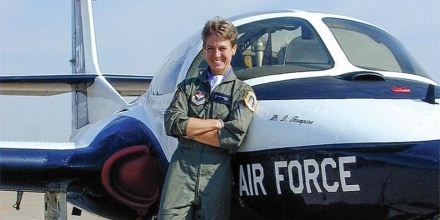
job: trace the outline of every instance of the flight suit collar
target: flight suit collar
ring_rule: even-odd
[[[232,68],[231,69],[228,75],[223,79],[223,82],[227,82],[236,80],[237,78]],[[199,80],[205,83],[209,82],[208,81],[208,72],[207,74],[208,69],[207,69],[201,74],[199,74]]]

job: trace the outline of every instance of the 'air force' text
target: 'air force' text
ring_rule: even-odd
[[[320,162],[313,159],[306,159],[301,162],[297,160],[285,161],[273,161],[274,183],[269,184],[276,184],[277,194],[284,194],[287,189],[296,194],[300,194],[304,192],[311,193],[316,192],[320,193],[324,192],[336,192],[339,190],[343,192],[349,192],[360,191],[359,184],[348,184],[347,180],[351,178],[351,171],[345,170],[345,165],[350,164],[356,164],[356,156],[347,156],[345,157],[340,157],[336,159],[332,158],[325,158]],[[243,164],[239,166],[239,190],[240,196],[252,196],[267,195],[266,188],[263,183],[265,171],[261,163],[253,163],[251,164]],[[329,181],[328,176],[330,172],[339,174],[337,180]],[[288,187],[281,187],[287,185],[288,182]]]

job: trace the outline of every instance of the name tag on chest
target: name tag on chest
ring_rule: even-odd
[[[212,101],[220,103],[227,105],[231,105],[232,99],[231,101],[231,96],[230,96],[220,93],[215,92],[215,93],[212,94]]]

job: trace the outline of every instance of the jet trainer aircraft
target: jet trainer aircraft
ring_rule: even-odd
[[[246,140],[236,153],[233,167],[235,180],[232,219],[438,219],[440,207],[440,131],[440,88],[417,64],[393,36],[374,25],[352,18],[328,14],[285,10],[250,14],[229,18],[239,30],[238,49],[232,63],[236,75],[254,88],[258,101],[258,107]],[[202,41],[199,33],[191,37],[173,51],[153,78],[101,74],[97,61],[91,0],[74,0],[73,45],[73,75],[0,77],[2,95],[48,95],[72,92],[73,127],[69,143],[2,142],[0,148],[1,190],[17,191],[17,206],[23,192],[44,192],[46,200],[45,219],[67,219],[66,201],[86,210],[111,219],[155,218],[168,162],[177,145],[177,139],[166,136],[163,126],[163,114],[174,94],[177,84],[185,78],[197,76],[207,66],[202,53]],[[122,98],[127,95],[140,95],[135,101],[128,103]]]

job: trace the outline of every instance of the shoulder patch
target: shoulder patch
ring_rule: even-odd
[[[257,105],[257,101],[255,93],[252,91],[247,91],[245,94],[244,103],[246,107],[248,107],[253,113],[255,110]]]
[[[192,97],[192,99],[191,99],[193,103],[197,105],[201,105],[205,103],[206,101],[206,93],[203,91],[198,91],[200,90],[196,91],[194,95]]]

